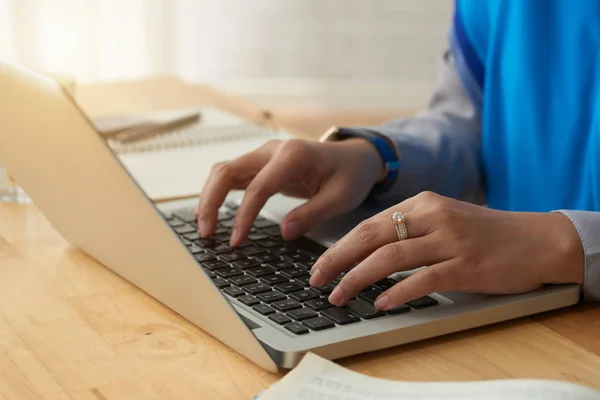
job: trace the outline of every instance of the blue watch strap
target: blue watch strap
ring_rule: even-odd
[[[396,151],[383,136],[371,130],[359,128],[337,128],[336,138],[341,139],[345,139],[353,137],[357,137],[362,138],[370,142],[377,150],[384,164],[385,171],[385,175],[381,181],[374,185],[373,190],[374,194],[381,194],[389,191],[396,182],[400,166],[400,162]]]

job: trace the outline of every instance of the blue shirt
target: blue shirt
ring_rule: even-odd
[[[487,203],[492,208],[517,211],[549,211],[557,209],[600,210],[600,1],[594,0],[457,0],[453,34],[455,45],[454,53],[460,52],[464,63],[457,63],[458,71],[474,100],[480,104],[482,122],[481,158]]]

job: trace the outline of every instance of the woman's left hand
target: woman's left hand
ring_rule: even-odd
[[[568,218],[561,213],[522,213],[499,211],[447,198],[428,192],[423,192],[363,222],[323,254],[312,268],[310,285],[323,286],[357,263],[342,279],[329,297],[330,303],[340,306],[352,299],[365,287],[396,272],[412,270],[425,266],[380,295],[374,305],[381,310],[388,310],[433,292],[456,291],[495,294],[506,294],[526,292],[551,283],[572,283],[583,284],[584,258],[582,246],[578,233]],[[408,239],[399,241],[391,216],[398,211],[405,215]]]

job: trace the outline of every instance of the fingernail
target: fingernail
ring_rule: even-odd
[[[239,231],[238,229],[234,227],[231,234],[230,243],[233,246],[237,245],[237,242],[238,244],[240,240],[239,235],[240,237]]]
[[[300,226],[298,222],[296,221],[289,221],[291,222],[287,222],[284,226],[284,231],[285,235],[289,238],[295,238],[300,236]]]
[[[336,287],[329,297],[329,302],[335,305],[339,305],[343,300],[344,299],[344,295],[342,290],[340,286],[336,286]]]
[[[207,222],[203,219],[200,219],[198,222],[198,228],[201,236],[204,237],[207,235],[208,226]]]
[[[322,275],[319,269],[315,270],[311,277],[309,281],[309,283],[311,286],[318,287],[322,285]]]
[[[389,301],[387,293],[383,295],[379,296],[376,300],[374,304],[376,309],[381,310],[385,310],[388,305]]]

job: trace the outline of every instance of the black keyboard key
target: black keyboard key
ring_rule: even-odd
[[[194,242],[199,246],[205,248],[213,248],[219,245],[220,243],[217,241],[213,239],[208,238],[206,239],[200,239]]]
[[[315,262],[316,261],[310,260],[306,261],[303,261],[298,264],[299,266],[308,270],[309,271],[311,270]]]
[[[269,317],[269,319],[275,322],[280,325],[286,324],[287,323],[291,321],[291,319],[283,314],[279,313],[274,313],[276,314],[271,314]]]
[[[286,299],[282,300],[279,300],[272,303],[271,306],[277,310],[283,312],[293,310],[300,308],[302,308],[302,304],[294,300],[290,299]]]
[[[305,253],[301,252],[297,251],[299,252],[285,254],[281,257],[285,260],[292,262],[298,262],[306,260],[311,258]]]
[[[321,315],[325,316],[335,322],[336,324],[343,325],[354,323],[361,321],[359,317],[351,313],[347,308],[343,307],[334,307],[332,308],[328,308],[320,311]]]
[[[217,240],[221,242],[229,242],[231,234],[227,232],[224,233],[212,235],[212,239]]]
[[[281,236],[280,227],[278,226],[274,226],[272,227],[263,229],[260,231],[272,237],[277,237]]]
[[[226,209],[223,213],[228,217],[235,217],[236,213],[237,210],[233,210]]]
[[[184,238],[191,241],[199,240],[200,238],[200,236],[198,232],[194,232],[196,233],[191,233],[183,235]]]
[[[318,331],[335,327],[335,324],[328,319],[323,317],[317,317],[312,319],[304,320],[302,323],[306,326],[312,330],[317,331]]]
[[[220,289],[230,286],[230,283],[225,280],[220,278],[217,278],[213,280],[214,284]]]
[[[304,334],[306,334],[310,331],[305,326],[300,323],[296,322],[291,322],[284,325],[285,328],[295,334],[299,335]]]
[[[271,303],[277,301],[285,300],[286,296],[278,292],[272,291],[268,292],[267,292],[257,295],[257,299],[265,303]]]
[[[263,304],[258,304],[253,307],[253,309],[263,315],[267,315],[275,313],[275,310],[267,305]]]
[[[281,245],[281,241],[279,241],[271,239],[266,239],[269,237],[265,235],[264,234],[264,238],[267,240],[261,240],[257,242],[257,244],[263,247],[267,248],[271,248],[276,247]]]
[[[252,306],[260,303],[257,299],[252,296],[248,295],[244,295],[237,298],[238,301],[247,306]]]
[[[192,243],[191,243],[188,248],[188,249],[192,254],[196,254],[203,253],[204,251],[203,249]]]
[[[306,287],[310,286],[309,285],[310,275],[304,275],[306,276],[294,277],[295,281],[301,284]]]
[[[282,275],[290,279],[297,278],[295,277],[309,276],[309,274],[306,270],[299,268],[295,267],[295,268],[288,269],[281,271],[281,275]]]
[[[248,256],[252,256],[258,254],[264,253],[265,251],[265,249],[260,248],[256,246],[252,245],[244,248],[239,251],[241,251]]]
[[[251,241],[246,239],[241,243],[236,246],[236,248],[240,248],[241,249],[247,247],[252,246],[255,244]]]
[[[227,245],[223,244],[221,244],[217,246],[212,248],[208,248],[208,251],[214,254],[219,255],[232,252],[233,250],[232,248]]]
[[[249,276],[244,275],[242,276],[237,276],[229,279],[229,281],[233,284],[237,286],[242,286],[257,283],[257,280]]]
[[[229,233],[231,231],[227,228],[223,228],[219,227],[215,230],[215,233],[213,234],[217,235],[225,233]]]
[[[370,303],[373,304],[377,298],[381,293],[379,290],[370,290],[359,293],[357,297]]]
[[[232,228],[234,224],[234,219],[229,217],[225,215],[225,219],[221,221],[219,221],[219,226],[225,228]]]
[[[305,301],[312,300],[318,298],[318,295],[312,291],[305,290],[301,291],[294,292],[289,295],[292,299],[303,302]]]
[[[235,287],[229,287],[225,289],[222,292],[232,297],[238,297],[244,295],[245,293],[242,289]]]
[[[279,260],[279,257],[268,253],[264,253],[262,254],[257,254],[252,256],[253,258],[254,259],[260,262],[265,264],[270,262]]]
[[[249,233],[247,237],[249,240],[254,241],[260,241],[266,239],[270,238],[269,237],[268,235],[258,232],[254,233]]]
[[[374,283],[373,285],[382,291],[384,291],[388,290],[392,287],[397,283],[395,280],[389,278],[385,278],[387,279],[384,279]]]
[[[186,225],[185,222],[182,221],[178,219],[172,219],[168,221],[168,224],[173,228],[181,227],[182,226]]]
[[[294,292],[302,290],[304,290],[303,286],[297,283],[293,282],[289,282],[287,283],[282,283],[274,286],[275,289],[285,294]]]
[[[408,302],[408,305],[413,308],[418,309],[422,309],[434,306],[439,304],[438,301],[428,296],[425,296]]]
[[[231,262],[243,260],[247,260],[247,256],[243,253],[239,251],[233,251],[233,252],[220,255],[220,258],[226,261]]]
[[[277,225],[276,223],[268,220],[264,219],[257,218],[254,223],[254,225],[255,227],[260,229],[267,228],[276,227]]]
[[[373,306],[362,300],[358,299],[356,300],[352,300],[348,302],[347,307],[353,312],[359,316],[364,319],[371,319],[383,316],[386,314],[377,310]]]
[[[268,284],[273,285],[289,282],[289,280],[283,276],[276,274],[272,275],[263,276],[260,280]]]
[[[276,272],[273,268],[268,267],[264,266],[266,267],[257,267],[248,269],[246,272],[251,275],[255,277],[260,277],[273,274]]]
[[[180,236],[179,238],[182,243],[187,246],[189,246],[193,244],[192,242],[185,238]]]
[[[177,218],[186,222],[196,222],[198,217],[194,215],[194,210],[195,209],[192,208],[188,209],[183,209],[173,212],[173,215],[177,217]]]
[[[230,278],[238,276],[243,275],[243,272],[236,268],[230,267],[228,268],[220,269],[216,271],[217,275],[223,278]]]
[[[318,288],[316,287],[311,287],[311,290],[313,290],[320,294],[321,295],[327,295],[331,293],[335,287],[335,285],[331,283],[323,287]]]
[[[287,261],[279,260],[281,261],[277,261],[268,263],[268,265],[274,268],[279,271],[288,269],[293,268],[294,268],[294,264],[291,263]]]
[[[260,263],[254,260],[248,259],[243,259],[245,260],[241,260],[234,263],[234,266],[244,270],[247,269],[260,266]]]
[[[288,245],[278,245],[280,246],[270,248],[269,251],[271,254],[278,255],[282,255],[295,252],[297,250],[296,249]]]
[[[411,308],[406,304],[401,305],[393,309],[387,311],[388,314],[396,315],[397,314],[402,314],[408,312],[410,312]]]
[[[177,234],[181,235],[191,233],[196,232],[196,228],[194,226],[190,225],[185,225],[178,227],[174,228],[174,230]]]
[[[212,254],[204,253],[199,253],[201,254],[196,254],[195,257],[197,261],[202,262],[213,260],[215,260],[215,258]]]
[[[225,262],[220,260],[212,260],[204,262],[202,264],[203,267],[209,270],[215,270],[224,268],[228,268],[229,266],[230,265]]]
[[[288,316],[297,321],[301,321],[307,319],[313,318],[318,316],[318,315],[315,311],[305,308],[301,308],[299,309],[293,310],[288,312],[287,315]]]
[[[243,288],[246,292],[254,295],[270,291],[272,290],[270,286],[259,282],[257,283],[246,285],[244,285]]]
[[[320,311],[321,310],[328,308],[335,307],[326,299],[321,298],[317,298],[306,302],[305,305],[306,306],[314,310]]]
[[[212,271],[206,270],[204,270],[207,275],[212,279],[215,279],[216,278],[216,274]]]
[[[239,207],[239,206],[236,202],[232,200],[227,200],[224,205],[228,208],[233,210],[237,210]]]

